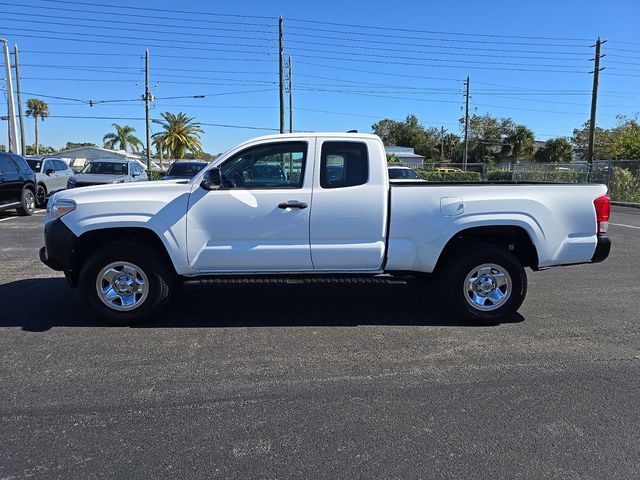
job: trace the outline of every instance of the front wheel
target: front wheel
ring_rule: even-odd
[[[119,325],[128,325],[141,322],[160,312],[168,304],[174,281],[174,276],[162,255],[144,245],[132,242],[118,241],[101,247],[87,259],[80,273],[79,284],[82,295],[97,312],[101,316],[110,322]]]
[[[527,281],[525,270],[518,258],[506,249],[492,245],[467,245],[468,250],[454,255],[445,268],[444,277],[445,294],[451,307],[456,314],[467,322],[483,325],[496,324],[513,316],[523,302],[526,295]]]

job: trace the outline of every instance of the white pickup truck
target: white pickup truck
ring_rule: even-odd
[[[225,283],[305,283],[368,284],[395,283],[434,274],[455,314],[468,322],[496,323],[513,314],[523,302],[528,286],[524,266],[536,270],[555,266],[603,261],[609,254],[610,242],[606,235],[610,209],[605,186],[566,184],[466,184],[389,181],[384,147],[378,136],[354,133],[307,133],[269,136],[250,140],[224,153],[192,179],[88,187],[59,192],[50,200],[45,219],[45,243],[39,258],[52,269],[64,271],[71,286],[79,286],[83,297],[103,316],[114,323],[129,324],[155,315],[167,304],[174,289],[214,288]]]

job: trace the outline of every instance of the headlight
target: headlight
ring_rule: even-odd
[[[47,217],[52,220],[59,218],[75,210],[76,206],[75,202],[71,200],[58,200],[54,198],[50,200],[47,209]]]

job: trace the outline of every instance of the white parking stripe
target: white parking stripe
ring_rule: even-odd
[[[640,226],[634,226],[622,224],[612,223],[609,224],[612,225],[618,226],[635,229],[640,229]]]
[[[18,218],[23,218],[19,216],[10,216],[12,217],[0,218],[0,222]],[[41,209],[43,210],[36,210],[33,215],[43,213],[47,210]]]

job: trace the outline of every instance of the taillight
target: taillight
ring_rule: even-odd
[[[594,204],[596,213],[597,227],[597,234],[601,236],[606,234],[608,229],[610,214],[610,201],[609,197],[605,196],[601,196],[594,200]]]

